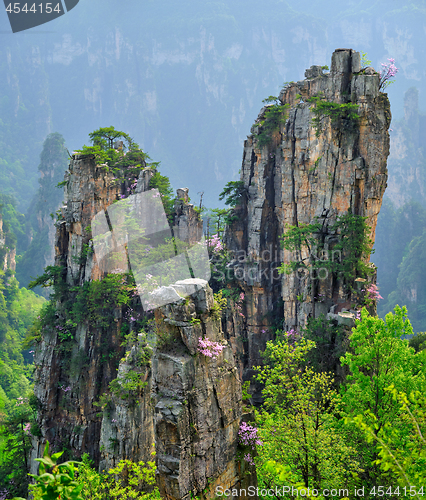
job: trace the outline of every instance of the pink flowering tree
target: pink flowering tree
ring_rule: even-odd
[[[245,295],[244,292],[241,292],[238,297],[238,298],[235,302],[235,308],[238,315],[244,319],[245,317],[244,313],[242,311],[242,307],[245,299]]]
[[[218,234],[213,234],[207,241],[208,246],[210,251],[214,253],[217,253],[224,249],[223,243],[222,243]]]
[[[381,63],[382,68],[379,72],[380,78],[379,89],[382,90],[386,89],[390,84],[394,83],[394,80],[390,80],[398,73],[398,68],[394,65],[395,60],[393,58],[389,58],[387,63]]]
[[[205,356],[213,359],[217,358],[225,347],[224,345],[219,342],[212,341],[207,338],[199,337],[198,347],[197,351]]]
[[[360,290],[365,293],[364,298],[364,305],[368,307],[371,306],[375,305],[375,303],[379,300],[383,299],[384,298],[380,295],[379,290],[376,284],[372,283],[371,284],[366,287],[367,288]],[[358,310],[356,315],[356,319],[361,319],[360,310]]]
[[[245,422],[241,422],[238,434],[240,444],[246,447],[250,447],[252,451],[256,451],[256,446],[263,446],[263,443],[260,439],[258,433],[258,428],[250,425]],[[254,466],[254,461],[252,456],[250,452],[246,452],[244,456],[244,460],[250,464]]]

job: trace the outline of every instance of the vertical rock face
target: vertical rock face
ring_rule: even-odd
[[[175,209],[174,228],[173,227],[174,236],[190,245],[200,241],[203,234],[203,223],[192,204],[189,203],[188,188],[177,189],[177,197],[174,208]]]
[[[8,231],[3,231],[3,219],[0,211],[0,269],[4,270],[10,269],[15,272],[16,267],[16,263],[15,259],[16,255],[16,249],[14,245],[10,245],[8,241]]]
[[[171,287],[179,293],[185,293],[186,289],[195,284],[199,290],[186,300],[163,307],[156,312],[158,347],[153,362],[153,392],[155,400],[155,432],[160,491],[164,498],[191,498],[191,493],[198,496],[208,485],[212,478],[226,488],[235,486],[240,481],[235,458],[239,425],[242,409],[241,385],[231,348],[225,340],[221,328],[220,314],[214,309],[212,291],[205,280],[191,279],[178,282]],[[220,355],[211,357],[198,352],[199,337],[222,345]],[[162,293],[169,293],[166,287]]]
[[[122,307],[111,305],[114,319],[107,328],[84,320],[74,326],[72,340],[60,338],[63,326],[58,326],[64,315],[63,304],[67,291],[55,305],[53,325],[43,328],[41,339],[35,354],[36,377],[35,392],[40,404],[39,423],[43,436],[35,443],[34,458],[41,455],[44,441],[48,439],[56,449],[68,448],[75,457],[85,452],[90,453],[96,464],[110,465],[111,445],[109,438],[121,440],[121,445],[115,448],[115,457],[131,457],[138,461],[150,459],[151,446],[154,441],[152,419],[149,407],[149,383],[136,395],[143,402],[139,411],[122,404],[114,410],[115,420],[120,423],[120,432],[114,434],[113,429],[104,428],[102,433],[108,444],[100,450],[100,441],[102,421],[102,410],[94,405],[108,389],[109,383],[116,378],[120,365],[120,360],[125,352],[120,331],[124,321]],[[117,182],[112,173],[97,165],[92,155],[74,155],[66,175],[67,183],[61,217],[56,224],[55,265],[62,269],[62,275],[67,289],[80,288],[86,283],[104,278],[106,272],[100,268],[91,247],[91,221],[98,212],[106,209],[126,192],[131,181]],[[146,169],[141,171],[138,181],[138,190],[147,189],[152,170]],[[121,362],[121,369],[132,363],[132,354],[143,347],[139,342]],[[149,381],[150,369],[146,365],[143,376]],[[138,296],[134,301],[134,307],[141,309]],[[143,422],[149,423],[139,432],[139,425]],[[141,433],[143,437],[134,438]]]
[[[243,201],[234,211],[238,219],[227,229],[226,244],[239,257],[233,262],[236,275],[246,292],[248,349],[247,376],[259,360],[259,350],[272,335],[271,318],[274,314],[284,318],[284,327],[288,329],[302,327],[310,316],[316,317],[329,311],[336,312],[350,303],[350,297],[340,281],[326,276],[314,285],[312,276],[279,275],[276,269],[280,264],[290,262],[292,255],[280,249],[280,238],[288,226],[321,222],[325,233],[337,217],[351,210],[353,214],[367,217],[373,239],[387,179],[386,159],[389,153],[389,140],[388,129],[391,119],[389,102],[386,95],[379,91],[379,75],[371,68],[361,68],[359,53],[346,49],[338,49],[333,53],[330,73],[325,74],[320,66],[314,66],[305,72],[306,80],[286,84],[279,96],[280,105],[288,105],[285,118],[270,134],[269,143],[262,146],[260,138],[267,108],[262,109],[250,135],[245,142],[241,175],[245,190]],[[319,126],[316,130],[312,123],[314,103],[307,100],[317,96],[332,103],[357,105],[358,118],[353,126],[348,119],[337,119],[324,115],[319,117]],[[312,292],[315,285],[317,294],[322,293],[322,301],[316,301]],[[325,249],[335,236],[329,233],[325,238]]]
[[[241,384],[232,349],[224,339],[220,315],[207,282],[200,279],[183,280],[170,287],[161,287],[157,293],[173,293],[178,301],[156,310],[155,327],[148,327],[146,332],[136,330],[130,335],[135,318],[146,317],[135,288],[131,302],[120,306],[112,301],[108,307],[108,322],[90,320],[90,302],[85,302],[83,319],[72,325],[66,320],[70,297],[97,281],[104,279],[108,270],[91,250],[93,244],[91,226],[93,218],[102,211],[110,218],[112,211],[110,204],[126,196],[135,185],[134,179],[118,179],[103,166],[98,166],[91,155],[74,155],[66,175],[65,199],[56,225],[55,264],[61,271],[63,292],[56,298],[50,324],[44,326],[35,356],[36,380],[35,393],[40,404],[39,421],[42,437],[34,442],[33,459],[41,455],[46,438],[56,450],[67,448],[75,458],[88,451],[101,471],[109,469],[124,457],[138,462],[151,460],[154,443],[157,454],[159,485],[164,496],[178,499],[201,493],[215,479],[221,486],[230,487],[240,484],[240,463],[235,459],[242,404]],[[191,246],[202,236],[202,223],[198,214],[188,202],[188,189],[178,190],[172,226],[174,235]],[[216,359],[198,352],[199,337],[218,344],[220,353]],[[136,192],[147,191],[154,171],[145,167],[139,174]],[[127,259],[123,258],[115,263],[121,272],[127,268]]]

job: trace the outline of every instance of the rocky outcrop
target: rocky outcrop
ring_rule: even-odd
[[[155,433],[160,492],[164,498],[190,498],[201,493],[213,479],[226,488],[233,487],[240,482],[236,457],[237,440],[242,410],[241,385],[231,347],[224,338],[221,327],[220,312],[215,309],[212,290],[204,280],[192,279],[178,282],[172,287],[180,293],[185,293],[186,289],[195,285],[198,289],[196,293],[178,303],[167,305],[156,311],[157,337],[157,351],[153,360],[153,392],[155,400]],[[220,344],[221,352],[216,356],[209,356],[199,352],[199,338]]]
[[[239,256],[233,263],[236,275],[245,291],[247,328],[246,377],[250,376],[252,367],[260,363],[259,352],[274,333],[274,326],[281,323],[285,329],[304,327],[308,318],[349,308],[352,298],[342,282],[326,273],[321,277],[309,275],[278,274],[277,267],[294,259],[294,255],[281,249],[280,238],[289,226],[321,222],[325,241],[324,248],[329,255],[337,236],[328,229],[335,221],[337,217],[351,210],[353,214],[367,217],[373,239],[387,179],[386,159],[389,153],[389,140],[388,129],[391,119],[389,102],[386,95],[379,90],[379,75],[371,68],[361,69],[359,53],[346,49],[338,49],[333,53],[330,73],[325,73],[322,67],[314,66],[305,72],[306,80],[287,84],[280,93],[278,102],[283,112],[266,141],[261,139],[268,117],[268,106],[262,109],[250,135],[245,142],[241,175],[245,193],[241,203],[235,210],[236,221],[226,231],[226,245]],[[352,120],[343,114],[331,116],[314,114],[315,99],[331,103],[356,105],[358,118]],[[312,121],[317,117],[317,127]]]
[[[4,271],[8,269],[15,271],[16,267],[16,260],[15,262],[16,254],[16,249],[14,244],[9,241],[11,234],[9,230],[3,230],[3,219],[0,211],[0,269]]]
[[[82,287],[85,283],[103,278],[105,274],[98,266],[93,252],[89,251],[91,236],[90,226],[92,218],[100,211],[105,209],[118,199],[127,186],[116,182],[112,173],[97,165],[93,155],[74,155],[66,175],[65,199],[56,226],[55,265],[62,270],[64,294],[55,303],[55,322],[43,329],[35,354],[36,379],[35,392],[40,405],[39,424],[43,437],[35,442],[33,457],[41,456],[45,440],[48,439],[55,449],[69,448],[73,456],[80,456],[87,451],[98,465],[102,457],[99,446],[102,422],[102,411],[94,405],[108,389],[110,382],[116,378],[119,361],[124,353],[121,346],[120,331],[123,321],[123,312],[121,308],[114,308],[115,321],[107,331],[86,320],[76,325],[72,340],[61,338],[60,320],[65,316],[64,308],[69,287]],[[149,452],[143,449],[139,459],[146,459]]]
[[[175,237],[191,246],[202,239],[203,233],[203,223],[198,212],[194,209],[193,205],[189,203],[188,188],[181,189],[178,189],[174,207],[175,213],[173,231]]]
[[[159,487],[165,497],[179,499],[202,493],[214,480],[225,488],[240,485],[244,467],[236,458],[237,439],[242,410],[241,382],[232,348],[225,339],[221,327],[221,312],[206,281],[196,277],[158,288],[155,293],[162,304],[160,295],[173,296],[173,302],[156,309],[154,322],[151,314],[143,311],[135,284],[130,290],[130,298],[120,305],[113,301],[101,311],[108,316],[93,318],[93,297],[86,296],[83,303],[84,311],[77,321],[70,313],[80,293],[111,274],[109,260],[97,251],[97,220],[101,213],[112,232],[115,213],[114,202],[148,190],[155,169],[142,168],[137,179],[123,171],[119,175],[104,165],[97,165],[93,155],[74,155],[66,175],[65,198],[56,226],[55,289],[60,291],[54,298],[50,320],[44,319],[35,357],[36,381],[35,391],[40,407],[38,422],[43,437],[34,439],[33,459],[40,455],[47,438],[55,450],[66,448],[74,458],[88,452],[100,470],[108,470],[124,457],[136,461],[150,461],[155,444]],[[174,235],[189,247],[202,238],[202,222],[188,199],[188,189],[178,190],[171,225]],[[112,239],[122,252],[114,262],[114,272],[120,276],[129,269],[127,257],[116,231]],[[219,355],[212,357],[199,353],[199,338],[218,345]],[[148,220],[157,218],[153,212],[139,215]],[[101,298],[104,303],[108,292],[103,288]],[[135,328],[143,319],[144,329]],[[120,282],[130,288],[123,278]],[[246,474],[245,485],[251,476]]]

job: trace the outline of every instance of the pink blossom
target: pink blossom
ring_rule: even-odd
[[[24,427],[23,429],[26,434],[29,435],[32,433],[30,431],[31,427],[31,423],[27,423]]]
[[[369,293],[368,298],[371,299],[378,300],[383,299],[378,290],[378,288],[376,284],[371,284],[367,289],[368,295]]]
[[[217,342],[211,341],[207,338],[203,339],[202,337],[199,337],[198,348],[198,352],[204,355],[213,359],[217,358],[224,348],[225,346]]]
[[[391,78],[392,78],[397,74],[398,70],[394,64],[395,60],[392,58],[388,58],[389,63],[381,63],[382,70],[378,72],[380,77],[379,89],[383,89],[387,88],[390,84],[394,82]]]
[[[250,425],[245,422],[241,422],[240,427],[238,434],[240,440],[243,445],[250,446],[254,451],[256,446],[263,446],[263,442],[259,439],[258,432],[257,428]]]
[[[214,252],[218,252],[224,249],[222,242],[221,242],[218,234],[215,234],[207,240],[207,243],[209,247],[212,247],[212,251]]]

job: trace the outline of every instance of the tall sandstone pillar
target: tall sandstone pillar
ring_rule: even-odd
[[[333,53],[330,72],[326,74],[321,66],[313,66],[305,72],[305,80],[288,84],[282,90],[279,96],[280,104],[287,105],[286,118],[270,133],[269,142],[259,140],[268,107],[262,109],[244,145],[241,179],[245,192],[240,205],[235,208],[236,219],[226,232],[226,244],[238,256],[233,263],[236,275],[245,291],[247,314],[247,361],[245,365],[245,377],[250,378],[251,368],[261,361],[259,353],[274,333],[271,323],[272,316],[283,318],[283,324],[286,329],[303,327],[309,317],[315,317],[349,307],[348,296],[340,280],[328,278],[317,281],[317,291],[322,294],[319,302],[312,297],[313,279],[309,276],[278,274],[277,267],[292,260],[290,253],[281,249],[280,238],[288,226],[321,222],[325,230],[335,222],[337,217],[351,210],[353,214],[367,217],[367,222],[371,229],[370,237],[374,240],[375,228],[387,180],[387,159],[389,148],[390,105],[387,96],[379,90],[380,76],[373,68],[361,68],[359,53],[349,49],[338,49]],[[307,101],[315,96],[332,103],[357,105],[358,118],[354,127],[346,120],[334,120],[328,116],[321,116],[318,131],[313,124],[315,103]],[[326,235],[326,245],[332,242],[336,235]]]

